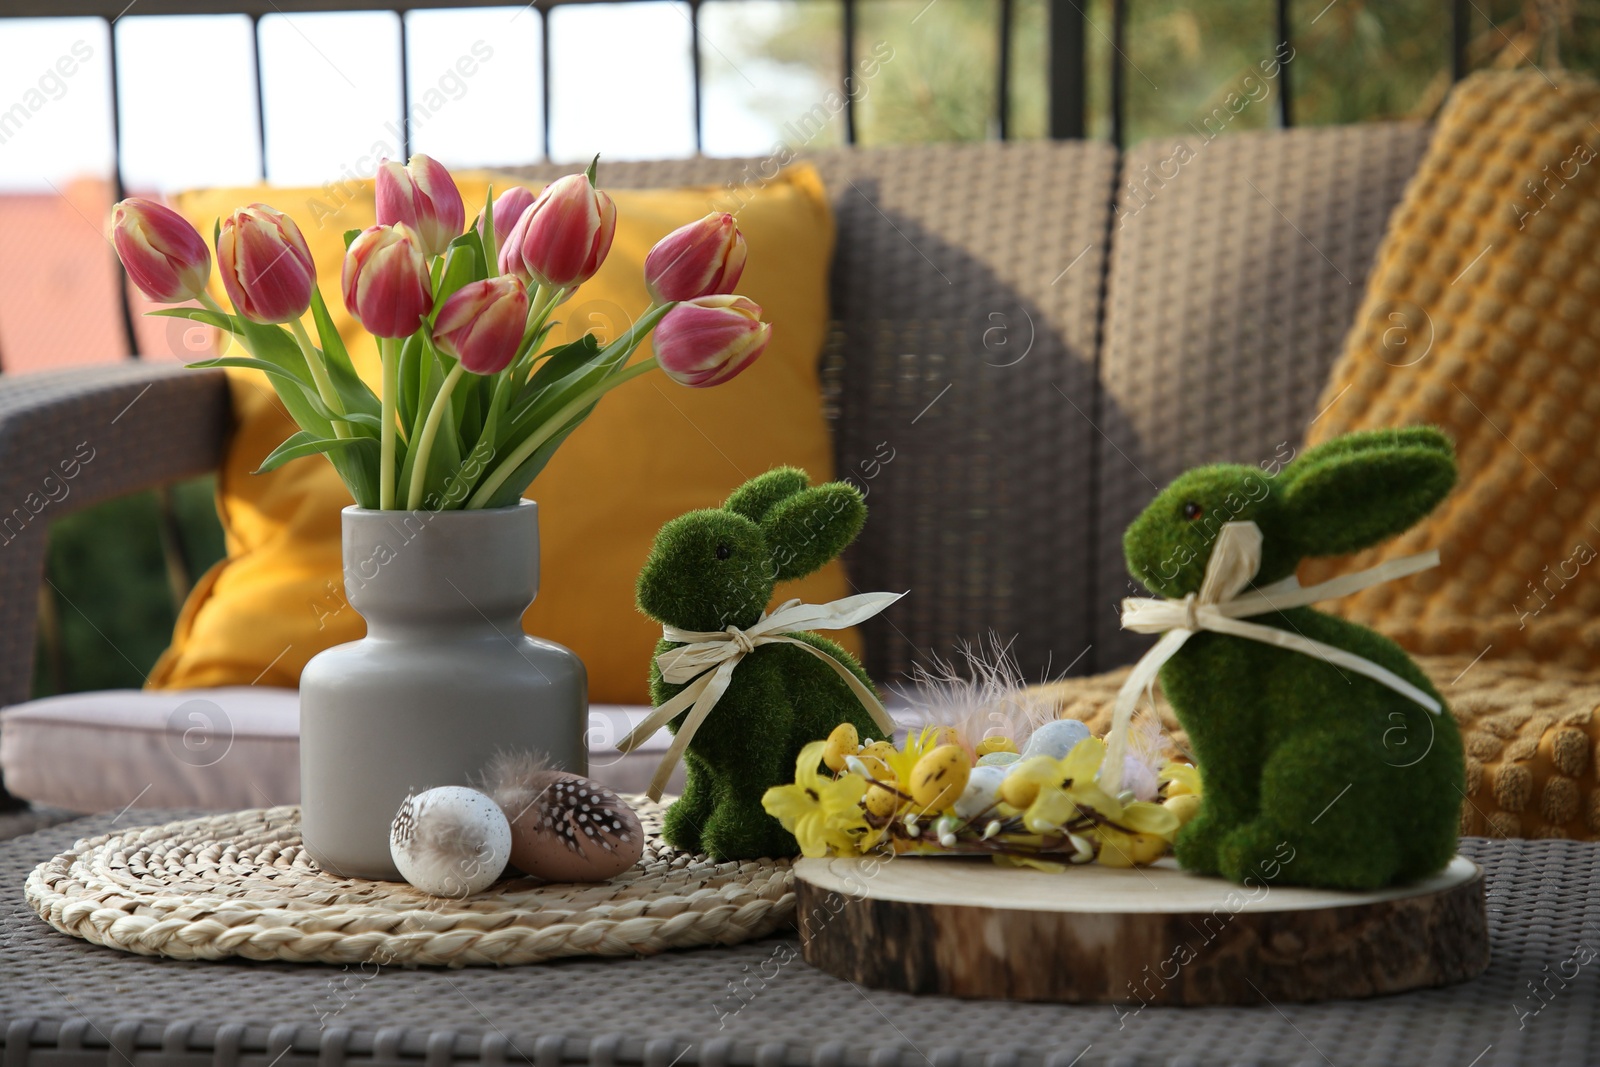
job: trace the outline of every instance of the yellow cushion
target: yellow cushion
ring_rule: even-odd
[[[1383,549],[1308,569],[1304,582],[1434,546],[1442,552],[1441,568],[1344,598],[1333,609],[1390,635],[1416,652],[1528,659],[1583,669],[1600,668],[1600,476],[1600,257],[1600,162],[1592,117],[1600,113],[1600,84],[1552,69],[1553,84],[1537,71],[1481,72],[1458,84],[1440,117],[1430,148],[1389,224],[1357,323],[1318,407],[1327,411],[1310,428],[1312,444],[1353,429],[1437,423],[1457,441],[1461,485],[1431,517]]]
[[[646,668],[660,629],[634,608],[633,585],[660,524],[687,510],[715,505],[744,480],[781,463],[804,467],[816,481],[832,477],[832,451],[822,408],[818,364],[828,322],[827,290],[834,226],[820,178],[810,166],[793,167],[754,195],[738,215],[750,252],[740,291],[761,305],[775,328],[764,357],[732,382],[707,390],[685,389],[654,373],[611,392],[563,446],[526,495],[540,504],[543,587],[523,621],[528,632],[572,647],[588,666],[592,701],[648,704]],[[323,457],[296,460],[267,475],[251,475],[264,456],[296,429],[260,373],[230,370],[236,428],[218,480],[218,505],[229,556],[200,580],[180,614],[171,646],[149,677],[154,689],[250,684],[295,686],[306,660],[327,647],[362,637],[365,623],[343,600],[338,512],[353,500]],[[611,254],[600,271],[559,310],[558,342],[593,328],[613,336],[650,303],[642,279],[642,261],[655,240],[707,212],[716,189],[613,190],[620,217]],[[209,236],[214,220],[247,202],[266,201],[297,218],[313,251],[324,296],[362,376],[377,385],[377,350],[344,309],[339,286],[344,231],[374,222],[371,182],[331,190],[250,188],[199,191],[179,196],[175,206]],[[822,603],[852,592],[837,561],[807,579],[780,588],[777,595]],[[460,176],[470,219],[483,202],[489,175]],[[517,181],[501,177],[497,191]]]

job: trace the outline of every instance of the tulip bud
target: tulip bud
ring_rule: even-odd
[[[468,283],[445,300],[435,320],[433,337],[437,348],[459,360],[468,372],[484,375],[498,373],[512,361],[523,338],[530,302],[523,283],[516,277],[501,276]]]
[[[494,221],[496,244],[502,251],[508,242],[508,236],[522,216],[534,201],[534,194],[523,186],[512,186],[495,199],[492,210]]]
[[[654,331],[653,345],[656,358],[665,373],[679,384],[698,388],[719,385],[736,376],[759,357],[770,339],[771,326],[760,321],[761,308],[748,298],[735,295],[713,295],[678,304],[666,313]]]
[[[426,258],[443,254],[452,240],[464,231],[465,211],[461,196],[448,170],[428,156],[419,153],[412,156],[408,166],[387,160],[380,161],[375,183],[376,220],[379,225],[406,224],[419,236],[421,251]]]
[[[507,250],[514,248],[522,264],[506,271],[550,287],[571,288],[583,283],[597,271],[610,249],[616,222],[616,208],[610,197],[593,186],[586,174],[564,176],[546,188],[521,217],[507,242]]]
[[[137,287],[151,300],[160,303],[177,303],[197,299],[208,281],[211,267],[210,253],[202,237],[192,225],[171,209],[144,198],[128,198],[114,206],[112,216],[112,242],[127,273]]]
[[[373,336],[392,338],[406,337],[415,332],[432,308],[431,279],[418,235],[407,225],[397,224],[392,226],[375,225],[363,231],[349,244],[343,265],[342,284],[346,306]]]
[[[316,279],[313,257],[298,227],[290,217],[264,204],[251,204],[223,220],[217,242],[218,265],[226,291],[237,313],[254,322],[266,324],[287,322],[301,317],[309,306]]]
[[[699,220],[673,231],[655,245],[645,259],[644,268],[647,287],[657,303],[690,300],[704,296],[731,293],[737,284],[746,261],[746,243],[730,213],[712,213]]]

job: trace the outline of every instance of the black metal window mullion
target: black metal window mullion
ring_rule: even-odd
[[[1111,26],[1111,53],[1109,57],[1110,79],[1110,142],[1119,149],[1125,147],[1126,131],[1126,104],[1125,33],[1126,12],[1124,0],[1110,0]]]
[[[1471,0],[1447,0],[1450,4],[1452,37],[1451,66],[1453,80],[1458,81],[1465,77],[1470,71],[1470,59],[1469,50],[1471,34]]]
[[[998,135],[1002,141],[1010,138],[1010,96],[1012,40],[1014,13],[1014,0],[999,0],[999,21],[997,37],[997,53]]]
[[[260,155],[259,168],[260,178],[264,183],[268,178],[267,147],[264,100],[264,81],[261,40],[261,13],[251,13],[249,17],[251,24],[251,51],[254,73],[254,101],[257,126],[257,142]]]
[[[704,155],[703,136],[703,59],[700,44],[700,0],[689,0],[691,33],[690,56],[693,87],[692,91],[693,125],[695,151],[697,155]]]
[[[1082,139],[1086,132],[1086,17],[1077,0],[1048,0],[1048,134],[1053,139]]]
[[[842,76],[844,98],[845,144],[854,145],[857,141],[857,129],[855,109],[855,44],[857,15],[856,0],[842,0],[841,44]]]
[[[105,18],[109,41],[108,55],[111,104],[111,134],[113,158],[112,193],[114,202],[121,201],[126,195],[122,154],[121,107],[116,18]],[[129,358],[140,359],[139,348],[126,277],[119,264],[116,274],[118,306]]]
[[[552,114],[550,69],[551,51],[550,37],[551,33],[551,21],[548,7],[539,3],[536,7],[540,17],[540,58],[542,147],[544,159],[548,161],[551,157],[551,118]]]
[[[400,157],[403,162],[409,162],[412,152],[412,140],[409,71],[409,44],[406,12],[396,9],[394,13],[399,21],[399,76],[402,142],[400,146]]]
[[[1293,99],[1292,92],[1293,70],[1286,65],[1282,70],[1282,76],[1279,80],[1276,112],[1276,116],[1279,127],[1286,129],[1293,126]],[[1279,54],[1283,54],[1283,46],[1289,45],[1288,54],[1293,55],[1291,39],[1291,21],[1290,0],[1276,0],[1276,20]]]

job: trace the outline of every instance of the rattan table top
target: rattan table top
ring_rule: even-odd
[[[1449,1067],[1600,1062],[1600,845],[1560,841],[1464,841],[1463,852],[1487,868],[1493,961],[1487,974],[1465,985],[1367,1001],[1249,1008],[1121,1009],[921,998],[858,988],[805,966],[792,936],[774,936],[739,946],[667,953],[644,959],[581,959],[506,969],[406,969],[235,961],[190,962],[129,956],[55,933],[26,906],[21,889],[28,872],[78,839],[115,828],[108,814],[0,843],[0,1025],[5,1067],[205,1067],[337,1067],[346,1062],[446,1066],[453,1061],[620,1064],[809,1065],[816,1067],[1092,1067],[1113,1064],[1435,1064]],[[118,823],[166,821],[175,813],[129,813]]]

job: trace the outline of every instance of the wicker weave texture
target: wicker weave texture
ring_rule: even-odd
[[[837,473],[866,491],[872,519],[847,558],[856,589],[912,591],[893,615],[866,623],[867,661],[876,677],[889,679],[988,632],[1017,639],[1013,649],[1029,677],[1074,661],[1089,643],[1087,551],[1090,533],[1090,425],[1077,414],[1094,407],[1094,360],[1116,152],[1100,142],[1037,142],[922,146],[823,152],[812,155],[833,200],[838,236],[832,279],[833,327],[823,369],[835,441]],[[761,161],[702,160],[607,164],[602,179],[617,187],[696,183],[716,185],[707,208],[730,210],[761,172]],[[571,168],[538,165],[516,173],[546,181]]]
[[[131,362],[92,369],[5,376],[0,392],[0,560],[0,707],[27,699],[33,665],[38,590],[42,579],[47,526],[56,518],[117,495],[208,472],[216,466],[223,447],[230,408],[222,372],[201,373],[177,366]]]
[[[1591,1021],[1600,986],[1593,953],[1600,932],[1600,846],[1573,842],[1467,840],[1463,851],[1486,868],[1493,957],[1489,972],[1469,984],[1360,1002],[1206,1009],[1121,1009],[922,998],[858,988],[805,966],[791,937],[636,959],[579,959],[501,971],[177,961],[124,955],[59,934],[44,924],[13,889],[0,903],[0,1026],[7,1067],[127,1067],[235,1067],[339,1067],[348,1060],[447,1067],[453,1059],[501,1064],[681,1064],[843,1067],[1084,1067],[1208,1064],[1493,1067],[1505,1064],[1587,1064],[1600,1059],[1600,1038]],[[86,837],[128,825],[109,814],[0,844],[0,884],[17,887],[34,866]]]
[[[1096,668],[1102,670],[1131,661],[1151,640],[1120,632],[1115,605],[1121,597],[1138,591],[1127,575],[1121,544],[1123,529],[1172,477],[1193,465],[1222,461],[1271,466],[1294,454],[1317,412],[1316,401],[1353,319],[1386,222],[1428,142],[1428,129],[1418,124],[1376,124],[1231,135],[1209,143],[1201,139],[1146,142],[1127,153],[1118,200],[1102,366],[1095,586]]]
[[[343,879],[320,870],[303,849],[297,807],[250,810],[107,834],[77,845],[34,870],[27,880],[26,898],[42,918],[61,931],[120,951],[189,960],[230,958],[347,964],[468,966],[525,964],[572,956],[639,956],[677,948],[740,943],[791,925],[795,904],[788,860],[762,859],[721,863],[679,852],[659,840],[664,805],[630,795],[647,837],[644,855],[634,868],[605,883],[548,885],[531,878],[510,879],[465,899],[433,898],[405,884]]]

